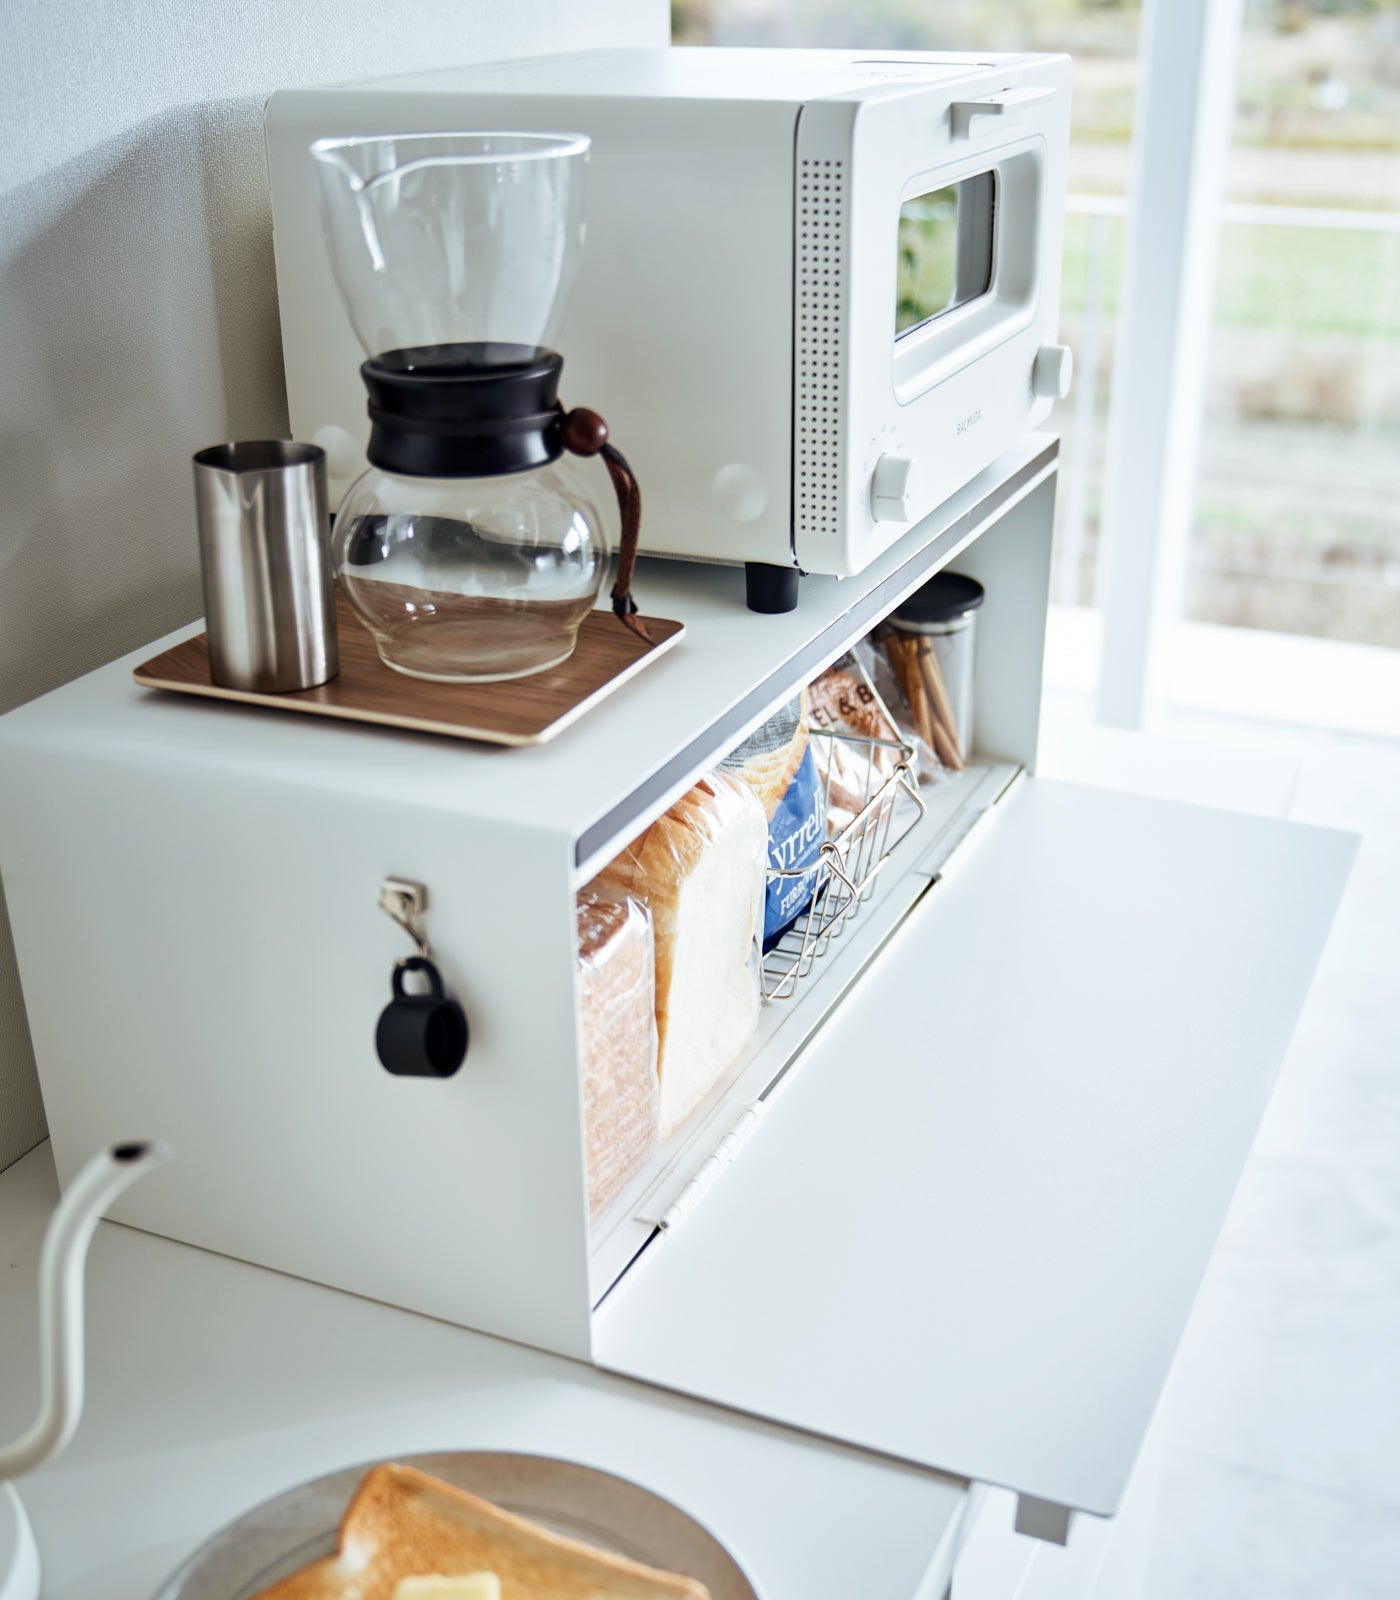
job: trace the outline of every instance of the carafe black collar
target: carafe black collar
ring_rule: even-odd
[[[559,353],[536,346],[478,342],[415,347],[386,351],[362,364],[361,373],[369,398],[368,411],[372,426],[367,452],[371,464],[399,475],[440,478],[495,476],[544,466],[563,454],[563,415],[556,398],[563,361]]]

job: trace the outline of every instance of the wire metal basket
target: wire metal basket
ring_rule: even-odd
[[[923,817],[926,808],[918,791],[915,749],[906,742],[811,728],[811,741],[826,741],[825,758],[817,763],[825,769],[825,814],[835,826],[816,863],[795,869],[769,869],[768,882],[810,880],[814,886],[810,903],[762,959],[762,987],[765,1001],[788,999],[872,895],[878,874]],[[886,726],[895,726],[886,713]]]

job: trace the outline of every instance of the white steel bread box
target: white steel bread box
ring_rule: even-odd
[[[1111,1515],[1120,1499],[1344,884],[1355,841],[1325,831],[1042,781],[1033,777],[1055,477],[1055,441],[1031,437],[850,580],[813,579],[800,612],[756,622],[724,570],[644,562],[637,587],[689,630],[671,654],[549,746],[509,751],[192,701],[135,688],[132,657],[55,692],[0,721],[0,859],[58,1169],[65,1182],[87,1150],[142,1129],[157,1130],[181,1155],[116,1208],[120,1221],[497,1334],[927,1467],[1016,1490],[1053,1533],[1070,1508]],[[796,994],[765,1006],[757,1034],[724,1079],[591,1229],[587,1209],[575,983],[574,896],[604,862],[801,686],[949,560],[984,584],[973,761],[954,781],[925,787],[925,814],[853,924]],[[444,1081],[390,1077],[374,1058],[372,1031],[403,936],[375,905],[386,876],[429,886],[424,929],[472,1028],[466,1063]]]
[[[644,549],[698,560],[748,564],[754,606],[769,611],[794,602],[798,572],[854,575],[1047,415],[1069,384],[1068,350],[1056,343],[1071,77],[1066,56],[866,55],[851,51],[605,50],[443,71],[338,88],[280,91],[268,102],[266,126],[283,339],[293,431],[330,450],[333,501],[361,468],[367,430],[357,348],[332,283],[308,146],[320,137],[510,128],[575,131],[590,136],[586,249],[558,346],[565,356],[564,392],[600,409],[637,469],[645,498]]]

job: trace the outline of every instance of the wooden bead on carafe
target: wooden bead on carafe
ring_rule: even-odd
[[[609,437],[609,430],[606,422],[599,414],[589,408],[575,408],[566,414],[563,422],[562,441],[566,450],[575,455],[589,457],[601,452]]]

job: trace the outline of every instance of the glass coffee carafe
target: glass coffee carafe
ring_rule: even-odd
[[[640,510],[635,481],[594,412],[564,412],[557,398],[563,358],[552,348],[583,237],[582,173],[589,145],[583,136],[512,133],[445,133],[322,140],[314,143],[331,264],[355,331],[368,357],[360,369],[370,402],[369,469],[348,490],[337,516],[334,555],[341,588],[389,666],[410,676],[454,682],[508,679],[543,670],[569,657],[610,564],[608,477],[623,515],[623,555],[613,610],[642,636],[628,588]]]

